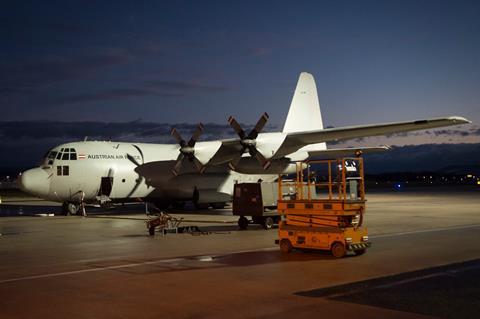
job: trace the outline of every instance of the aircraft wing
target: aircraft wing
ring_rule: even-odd
[[[242,146],[239,139],[232,138],[234,139],[222,140],[221,145],[212,158],[209,160],[208,165],[210,166],[223,164],[229,162],[233,157],[241,155]]]
[[[372,147],[366,147],[340,148],[321,150],[316,150],[308,151],[309,159],[330,158],[337,158],[351,156],[355,156],[358,151],[364,154],[374,153],[387,151],[391,149],[389,146],[385,145],[386,146]]]
[[[276,153],[274,158],[280,158],[286,155],[290,154],[307,145],[312,144],[337,140],[341,140],[378,135],[385,135],[395,133],[434,128],[468,123],[472,123],[463,117],[451,116],[451,117],[420,120],[404,122],[398,122],[379,124],[364,125],[322,129],[322,130],[288,133],[285,140]]]

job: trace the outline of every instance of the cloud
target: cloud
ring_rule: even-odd
[[[478,160],[480,157],[480,144],[433,144],[409,145],[397,147],[393,147],[390,151],[379,153],[365,155],[366,173],[373,174],[388,172],[411,172],[432,171],[430,172],[440,171],[445,172],[450,167],[475,167],[480,171],[480,167]]]
[[[102,69],[127,63],[129,60],[129,56],[121,52],[112,52],[108,53],[66,58],[62,57],[53,57],[43,58],[35,62],[27,62],[12,64],[6,63],[0,64],[0,74],[2,74],[2,78],[0,78],[0,89],[23,89],[28,88],[33,89],[48,84],[70,80],[74,80],[91,75]]]
[[[230,90],[231,88],[223,86],[219,86],[204,84],[197,82],[167,81],[159,80],[152,80],[141,83],[143,84],[138,87],[127,88],[109,89],[99,91],[92,93],[58,96],[50,99],[49,105],[63,105],[113,100],[121,100],[127,98],[139,98],[149,96],[153,96],[165,98],[171,98],[182,97],[192,92],[217,92]]]
[[[229,87],[204,84],[197,81],[188,82],[176,81],[152,80],[145,82],[145,86],[152,89],[164,90],[185,91],[190,91],[194,90],[203,91],[227,91],[232,89]]]
[[[177,124],[145,122],[141,120],[136,120],[129,122],[112,123],[100,122],[70,122],[36,121],[0,122],[0,148],[4,154],[14,154],[14,156],[4,156],[0,164],[0,168],[5,167],[26,168],[35,166],[45,151],[57,145],[67,142],[83,140],[86,135],[89,140],[109,140],[131,142],[176,143],[170,134],[173,127],[177,128],[184,139],[189,139],[198,124],[182,123]],[[437,144],[409,145],[398,147],[393,147],[391,151],[365,155],[367,173],[372,174],[387,172],[437,171],[455,165],[475,165],[480,169],[478,162],[480,155],[480,144]],[[212,140],[236,137],[235,133],[229,125],[206,123],[200,140]],[[282,128],[270,124],[265,131],[278,131]],[[243,128],[248,131],[255,126],[242,124]]]
[[[432,133],[437,136],[443,135],[452,136],[458,135],[456,136],[466,136],[470,135],[470,132],[466,131],[459,130],[443,129],[441,130],[436,130]]]
[[[480,136],[480,127],[479,129],[473,130],[471,132],[472,135]]]
[[[272,50],[271,48],[263,47],[255,47],[257,48],[252,48],[247,51],[247,55],[257,57],[267,56],[272,54]]]
[[[95,30],[94,29],[79,25],[66,23],[55,22],[51,22],[40,26],[38,27],[43,28],[51,32],[64,33],[80,34],[87,33],[91,33]]]
[[[186,136],[192,133],[196,128],[198,124],[182,123],[175,124],[144,122],[140,120],[136,120],[131,122],[108,123],[100,122],[65,122],[43,121],[22,121],[0,122],[0,137],[3,139],[13,140],[20,139],[29,139],[36,140],[58,138],[67,140],[70,139],[82,139],[86,136],[96,139],[116,139],[127,140],[135,142],[148,142],[153,140],[151,139],[164,140],[173,143],[174,141],[170,135],[172,128],[175,127]],[[202,140],[209,140],[235,137],[236,135],[230,126],[210,123],[204,124],[204,132],[202,136]],[[278,127],[268,124],[264,131],[279,131]],[[247,125],[241,124],[244,129],[249,130],[255,126],[252,124]]]
[[[129,88],[125,88],[121,89],[114,89],[101,91],[96,93],[88,94],[83,94],[66,96],[60,97],[54,100],[51,104],[61,105],[94,102],[112,100],[119,100],[127,98],[135,98],[148,96],[171,97],[179,97],[184,95],[182,93],[168,92],[158,92],[150,90],[139,89]]]

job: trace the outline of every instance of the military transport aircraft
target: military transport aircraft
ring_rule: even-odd
[[[172,133],[178,144],[160,144],[90,141],[66,143],[53,148],[47,153],[40,166],[23,172],[19,178],[19,185],[21,189],[41,198],[64,203],[64,211],[68,214],[75,214],[84,203],[101,204],[139,200],[153,203],[162,208],[172,205],[181,205],[186,201],[192,201],[198,206],[222,207],[231,199],[234,183],[252,181],[274,181],[280,173],[295,173],[295,162],[327,154],[352,153],[359,149],[326,149],[325,142],[329,141],[379,135],[470,123],[466,118],[455,116],[414,121],[330,128],[324,130],[315,81],[311,74],[304,72],[300,75],[282,132],[261,133],[268,119],[268,114],[263,114],[251,131],[245,132],[233,116],[227,120],[239,138],[198,142],[204,128],[201,123],[187,142],[175,128]],[[388,147],[363,148],[363,152],[384,150]]]

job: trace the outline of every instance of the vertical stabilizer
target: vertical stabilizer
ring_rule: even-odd
[[[287,117],[283,130],[283,132],[287,133],[303,131],[318,130],[323,129],[323,124],[322,119],[316,86],[314,78],[311,73],[301,72],[294,94]]]

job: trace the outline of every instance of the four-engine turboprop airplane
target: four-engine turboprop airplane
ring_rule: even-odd
[[[204,128],[199,125],[191,138],[186,142],[175,129],[171,133],[179,144],[159,144],[89,141],[66,143],[53,148],[46,155],[40,167],[28,170],[19,176],[19,185],[22,190],[42,198],[64,203],[65,213],[76,213],[81,203],[99,204],[140,200],[152,202],[163,208],[169,205],[180,205],[186,201],[193,201],[197,206],[210,205],[215,208],[223,207],[231,199],[234,182],[260,181],[274,181],[280,173],[295,173],[295,162],[326,154],[331,155],[354,153],[357,149],[326,149],[325,142],[330,141],[418,130],[469,123],[466,118],[455,116],[422,120],[324,129],[314,77],[308,73],[301,73],[294,94],[284,127],[282,132],[260,133],[268,120],[266,112],[250,132],[246,133],[232,116],[228,121],[239,137],[225,140],[197,142]],[[363,148],[363,152],[385,150],[389,147]]]

